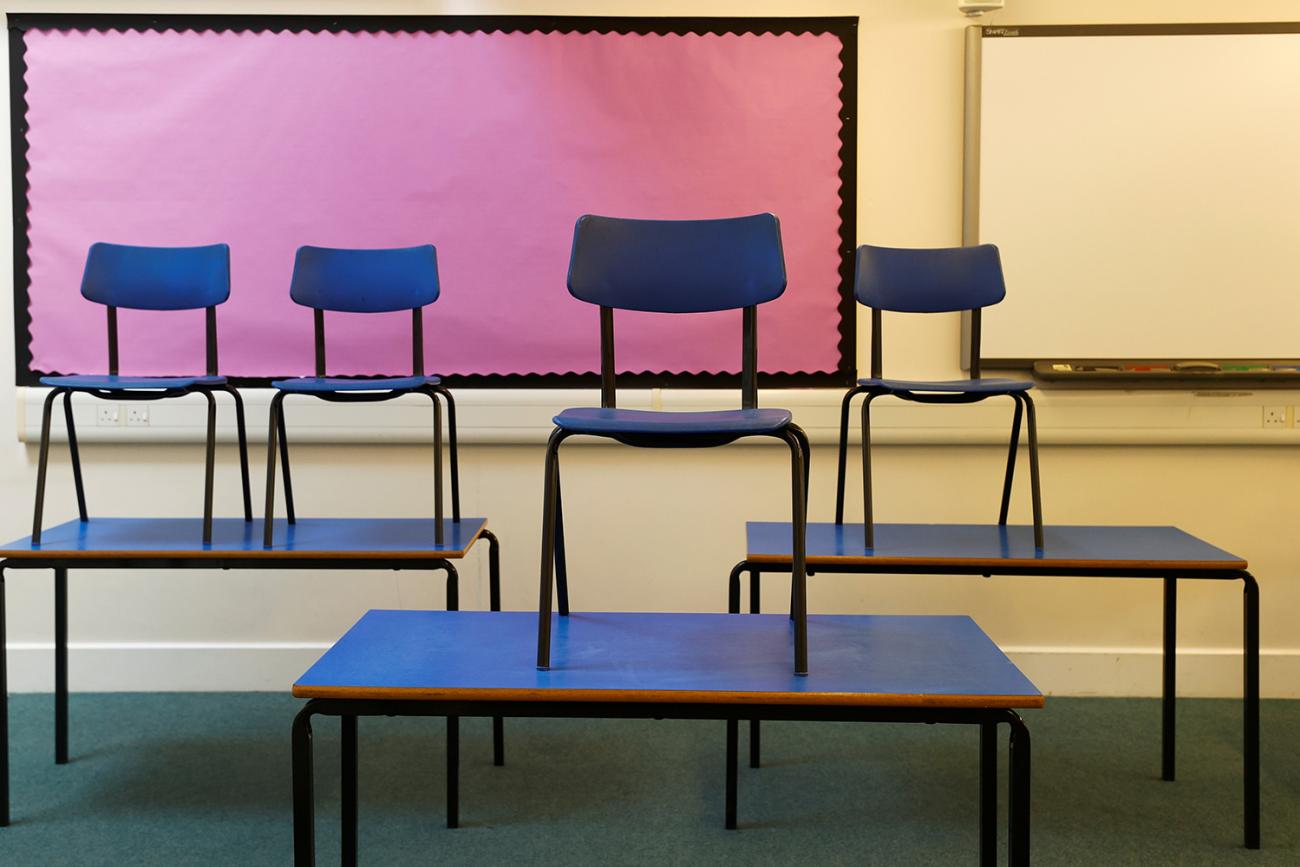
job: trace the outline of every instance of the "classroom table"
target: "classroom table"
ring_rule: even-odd
[[[67,578],[69,569],[196,569],[437,570],[446,572],[446,604],[450,610],[458,607],[458,573],[452,561],[462,559],[480,537],[488,542],[490,609],[500,609],[499,543],[482,518],[443,519],[444,543],[434,544],[434,519],[356,518],[300,518],[293,524],[276,519],[276,545],[264,548],[261,519],[214,518],[211,544],[203,544],[201,518],[94,518],[88,521],[73,520],[44,530],[39,544],[32,544],[30,536],[0,546],[0,676],[0,826],[9,825],[10,809],[8,742],[7,663],[5,652],[4,576],[11,569],[53,569],[54,578],[55,668],[55,763],[68,762]],[[494,724],[494,758],[499,765],[504,755],[500,720]]]
[[[810,572],[884,574],[983,575],[1131,578],[1159,578],[1163,589],[1162,779],[1175,779],[1175,697],[1177,586],[1179,579],[1230,580],[1243,582],[1243,765],[1245,846],[1254,850],[1260,847],[1259,718],[1259,590],[1244,560],[1172,526],[1045,526],[1043,547],[1035,548],[1031,526],[947,524],[874,524],[874,548],[866,548],[863,524],[818,523],[807,526],[807,562]],[[779,522],[747,522],[747,556],[729,573],[729,612],[740,612],[740,575],[748,571],[750,613],[758,613],[762,572],[790,572],[790,524]],[[751,723],[751,767],[759,764],[759,734],[757,721]]]
[[[582,613],[553,617],[553,666],[546,672],[535,669],[537,614],[378,610],[367,613],[293,685],[293,696],[310,699],[293,720],[292,732],[295,865],[315,864],[312,716],[339,716],[342,734],[342,862],[357,863],[357,718],[361,716],[447,716],[447,824],[456,827],[459,815],[459,716],[718,719],[726,721],[725,826],[736,828],[738,721],[760,712],[765,719],[969,724],[979,727],[980,864],[997,862],[997,725],[1010,727],[1009,853],[1012,864],[1027,863],[1029,854],[1030,741],[1028,731],[1015,708],[1041,708],[1044,697],[968,616],[831,616],[809,617],[810,671],[806,677],[793,675],[789,663],[794,628],[784,615]]]

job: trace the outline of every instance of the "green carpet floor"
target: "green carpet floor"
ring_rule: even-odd
[[[977,732],[969,727],[769,722],[764,733],[766,768],[740,772],[740,831],[722,830],[723,723],[671,721],[507,720],[505,768],[491,766],[489,722],[475,719],[462,722],[462,829],[444,828],[442,720],[367,718],[360,720],[360,838],[363,865],[444,864],[975,864]],[[11,696],[13,826],[0,830],[0,865],[285,865],[291,862],[289,727],[299,702],[279,694],[78,694],[72,697],[72,763],[57,768],[52,761],[52,699],[47,695]],[[1188,699],[1180,703],[1180,781],[1159,782],[1159,706],[1155,700],[1050,699],[1046,710],[1024,713],[1033,737],[1033,855],[1037,864],[1121,865],[1188,864],[1300,865],[1300,702],[1268,701],[1263,706],[1263,851],[1241,849],[1240,703]],[[338,727],[327,717],[316,721],[318,857],[322,865],[338,862]]]

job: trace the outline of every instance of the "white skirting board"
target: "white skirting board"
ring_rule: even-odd
[[[323,643],[72,643],[69,647],[70,690],[77,692],[181,691],[285,691],[329,647]],[[1040,689],[1052,696],[1159,696],[1161,680],[1161,658],[1157,648],[1089,648],[1009,647],[1005,651]],[[1239,652],[1223,649],[1188,648],[1180,650],[1178,660],[1178,693],[1188,697],[1240,697],[1243,661]],[[53,687],[53,648],[51,643],[15,642],[9,645],[9,687],[12,692],[51,692]],[[1262,652],[1261,657],[1261,691],[1264,698],[1300,698],[1300,650]]]

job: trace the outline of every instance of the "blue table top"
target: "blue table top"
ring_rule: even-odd
[[[553,617],[552,669],[536,671],[537,614],[529,612],[374,611],[368,612],[294,684],[293,695],[304,698],[441,700],[743,703],[934,707],[1041,707],[1044,697],[968,616],[825,615],[809,617],[809,675],[795,677],[790,667],[794,627],[785,615],[587,613]]]
[[[1044,549],[1036,550],[1030,525],[902,524],[877,523],[874,528],[875,548],[866,549],[863,524],[808,523],[806,562],[815,565],[933,566],[940,567],[952,565],[1030,568],[1114,568],[1194,570],[1245,570],[1246,561],[1172,526],[1044,526]],[[748,522],[746,560],[787,564],[791,561],[791,525],[786,522]]]
[[[211,545],[203,545],[201,518],[94,518],[87,522],[75,520],[43,529],[41,543],[34,547],[29,536],[0,546],[0,557],[17,559],[62,558],[123,558],[146,559],[187,558],[342,558],[457,559],[463,557],[486,526],[485,518],[464,518],[458,523],[444,518],[444,544],[434,544],[434,519],[354,518],[301,518],[292,526],[282,519],[275,521],[274,546],[263,549],[263,520],[247,522],[240,518],[215,518]]]

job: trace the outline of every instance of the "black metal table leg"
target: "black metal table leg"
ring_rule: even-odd
[[[1261,845],[1260,810],[1260,732],[1259,709],[1260,696],[1259,675],[1259,589],[1255,578],[1249,572],[1243,572],[1244,591],[1243,606],[1244,638],[1244,703],[1243,712],[1244,734],[1244,806],[1245,844],[1248,849],[1259,849]]]
[[[313,702],[309,702],[296,714],[292,727],[293,822],[294,834],[294,867],[315,867],[314,813],[314,791],[311,717],[314,712]]]
[[[0,827],[8,826],[10,822],[9,763],[8,711],[7,694],[7,671],[5,595],[4,567],[0,564]]]
[[[67,617],[67,568],[55,568],[54,573],[55,671],[55,764],[66,764],[68,760],[68,667],[67,648],[68,640]]]
[[[1175,781],[1176,754],[1175,747],[1176,666],[1177,577],[1166,577],[1163,581],[1163,672],[1162,695],[1162,780]]]
[[[355,867],[358,861],[358,786],[357,719],[356,715],[345,715],[340,718],[342,739],[341,750],[341,836],[342,862],[345,867]]]
[[[749,764],[751,768],[756,769],[761,767],[761,720],[751,718],[749,728]],[[751,614],[759,614],[761,610],[761,572],[752,566],[749,570],[749,605]],[[790,588],[793,595],[793,581]],[[793,616],[793,603],[791,615]]]
[[[982,867],[991,867],[997,863],[998,840],[997,822],[998,814],[997,789],[998,777],[997,722],[986,722],[979,725],[979,862]]]
[[[446,717],[446,753],[447,775],[446,785],[447,813],[447,828],[455,828],[459,827],[459,717]]]
[[[729,718],[726,722],[726,772],[725,795],[725,829],[734,830],[737,826],[738,768],[738,720]]]
[[[1022,867],[1029,864],[1030,857],[1030,790],[1031,772],[1029,731],[1015,711],[1007,711],[1010,728],[1009,847],[1009,862],[1012,867]]]

